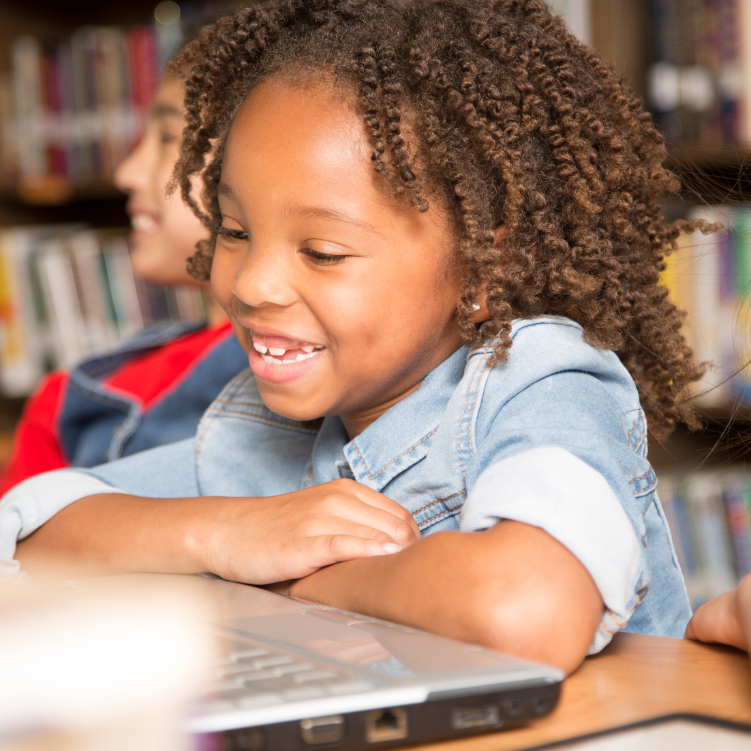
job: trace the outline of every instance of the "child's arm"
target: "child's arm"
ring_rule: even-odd
[[[736,589],[712,599],[698,608],[686,629],[685,638],[707,642],[727,644],[748,651],[751,644],[751,574],[744,578]]]
[[[56,574],[80,573],[82,569],[108,573],[134,571],[177,573],[197,573],[209,571],[230,580],[262,584],[306,576],[322,566],[359,557],[393,553],[417,539],[420,533],[408,511],[384,496],[351,480],[339,480],[296,492],[264,498],[198,497],[182,498],[146,498],[118,493],[89,495],[63,508],[41,527],[17,545],[16,555],[23,568],[33,574],[54,568]]]
[[[576,668],[586,655],[603,613],[603,601],[590,574],[572,553],[543,530],[521,523],[504,520],[486,532],[439,532],[425,538],[396,555],[375,559],[351,561],[330,566],[280,589],[297,597],[396,621],[555,665],[569,672]]]

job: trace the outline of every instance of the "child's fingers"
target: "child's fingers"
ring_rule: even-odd
[[[382,494],[362,484],[352,480],[342,480],[337,482],[341,483],[360,500],[364,503],[370,506],[392,514],[408,524],[412,529],[418,539],[421,535],[419,529],[413,518],[411,513],[399,504]]]
[[[419,530],[415,534],[415,526],[410,524],[405,519],[398,517],[390,512],[359,502],[357,498],[352,500],[340,509],[340,513],[346,515],[347,521],[356,524],[362,528],[362,535],[359,530],[356,534],[368,538],[373,538],[375,532],[382,532],[392,540],[402,545],[410,544],[419,538]],[[350,533],[350,530],[330,529],[321,531],[342,532]],[[370,530],[370,534],[364,534],[366,530]]]
[[[318,568],[340,562],[368,557],[392,554],[401,551],[401,546],[391,541],[375,540],[347,534],[330,534],[307,539],[307,543],[311,547],[309,563]]]

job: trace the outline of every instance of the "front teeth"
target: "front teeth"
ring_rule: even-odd
[[[141,231],[152,232],[156,230],[158,226],[154,218],[146,214],[136,214],[131,217],[131,226],[134,231]]]
[[[263,360],[267,362],[279,365],[300,362],[317,354],[324,348],[324,345],[307,345],[301,348],[304,352],[298,353],[294,359],[286,360],[281,359],[288,350],[282,348],[268,347],[254,341],[253,344],[254,349],[261,354]]]
[[[277,364],[289,364],[302,361],[315,355],[318,352],[312,352],[310,353],[300,353],[293,359],[284,361],[275,357],[269,356],[271,355],[262,354],[262,359],[268,363]],[[273,349],[269,348],[269,352],[273,352]],[[280,350],[283,353],[287,350]]]

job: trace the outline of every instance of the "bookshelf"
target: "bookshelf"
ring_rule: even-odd
[[[679,306],[690,311],[689,337],[699,359],[718,361],[718,368],[701,384],[700,391],[716,384],[717,389],[696,401],[704,428],[692,433],[680,425],[665,443],[650,442],[650,458],[661,480],[660,494],[694,606],[732,587],[741,576],[751,571],[751,473],[747,465],[751,448],[751,395],[748,391],[751,329],[747,324],[751,279],[746,270],[751,262],[751,225],[747,221],[751,199],[751,3],[739,0],[592,0],[594,46],[629,80],[634,90],[646,99],[667,140],[670,167],[680,176],[683,186],[681,198],[664,204],[669,220],[698,215],[724,222],[730,231],[719,238],[686,237],[673,257],[665,280]]]
[[[101,282],[105,254],[112,260],[116,243],[120,262],[128,258],[122,238],[129,221],[124,209],[126,197],[112,185],[112,169],[136,141],[159,70],[160,41],[172,30],[160,30],[154,20],[158,0],[133,0],[124,4],[103,3],[99,0],[60,3],[49,0],[6,0],[0,4],[0,228],[0,345],[5,363],[9,340],[44,340],[46,349],[37,368],[26,368],[26,383],[7,377],[14,367],[4,367],[0,379],[0,464],[7,457],[12,432],[35,376],[48,367],[67,363],[56,342],[49,343],[53,326],[49,322],[18,334],[18,321],[8,311],[18,307],[8,297],[9,280],[17,279],[8,258],[18,252],[8,244],[25,233],[19,227],[33,227],[46,246],[34,247],[34,271],[47,268],[49,276],[62,252],[71,263],[62,267],[75,286],[82,312],[82,296],[92,298],[91,287],[99,289],[99,300],[113,310],[116,306],[113,290]],[[180,318],[201,316],[199,292],[190,290],[192,297],[166,292],[157,299],[149,288],[145,303],[156,317],[141,316],[144,325],[163,316]],[[103,335],[89,342],[91,350],[109,347],[138,329],[116,321],[108,321]],[[96,279],[81,277],[87,259],[79,241],[90,242],[94,236],[100,244],[100,269],[93,268]],[[28,170],[17,154],[36,150],[41,169]],[[19,102],[28,104],[36,95],[37,107],[18,128]],[[88,159],[95,169],[73,171],[77,161]],[[48,294],[44,301],[54,319],[57,313]],[[142,45],[134,48],[134,30],[147,28],[136,41]],[[121,92],[117,102],[106,99],[112,90]],[[18,131],[26,139],[23,150],[17,147]],[[88,334],[81,314],[79,338]],[[24,65],[26,75],[20,87],[17,79]],[[8,109],[16,130],[8,129]],[[28,38],[24,54],[19,39]],[[51,247],[67,240],[70,247]],[[152,43],[151,56],[143,41]],[[58,336],[70,336],[70,332],[58,331]],[[106,169],[99,168],[108,156]],[[80,234],[68,237],[75,228]]]

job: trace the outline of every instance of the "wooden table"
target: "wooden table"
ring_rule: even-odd
[[[746,654],[733,648],[707,645],[676,639],[630,634],[618,634],[600,654],[586,659],[583,665],[565,681],[559,705],[550,716],[526,727],[450,742],[420,746],[421,751],[514,751],[577,737],[666,715],[683,713],[698,714],[751,725],[751,665]]]

